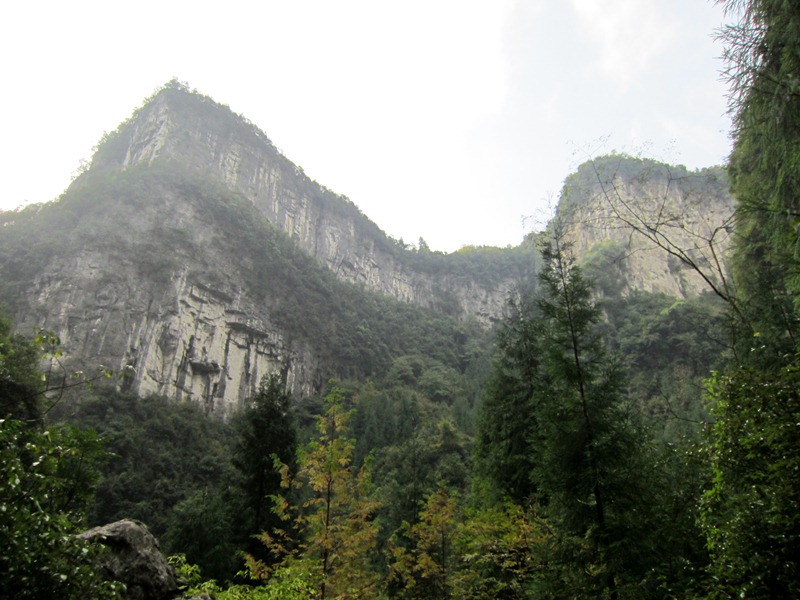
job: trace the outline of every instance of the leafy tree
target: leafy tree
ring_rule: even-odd
[[[0,416],[24,420],[30,424],[39,423],[58,405],[67,391],[77,389],[89,390],[97,380],[111,377],[111,371],[101,367],[96,374],[87,376],[82,372],[70,372],[62,362],[62,352],[60,338],[48,331],[41,328],[33,338],[13,333],[11,321],[0,315]],[[47,364],[43,372],[39,368],[39,362]]]
[[[452,579],[457,566],[458,559],[453,548],[458,522],[458,509],[456,500],[444,487],[429,495],[420,513],[418,521],[413,524],[405,523],[405,536],[411,541],[410,548],[398,543],[392,549],[392,560],[390,578],[401,583],[399,596],[406,598],[428,598],[443,599],[452,597]]]
[[[35,365],[41,353],[35,342],[23,336],[13,333],[11,321],[0,315],[0,418],[11,417],[28,421],[35,421],[41,417],[39,393],[43,387],[41,380],[42,376]]]
[[[136,518],[146,523],[168,553],[184,553],[207,573],[216,577],[231,576],[236,572],[231,557],[224,557],[225,548],[232,550],[237,542],[233,527],[220,527],[233,522],[233,514],[238,508],[230,461],[233,432],[227,424],[208,418],[197,404],[186,402],[172,402],[165,398],[154,396],[144,398],[104,389],[96,389],[79,402],[64,406],[66,420],[81,427],[92,427],[102,438],[111,457],[100,468],[101,474],[88,515],[91,525],[103,524],[123,518]],[[214,540],[218,549],[198,544],[203,535]]]
[[[220,486],[209,486],[193,491],[188,497],[175,505],[172,509],[162,541],[163,546],[169,553],[178,553],[199,567],[206,576],[218,581],[231,580],[241,567],[241,561],[239,553],[242,549],[242,540],[236,536],[233,523],[236,512],[232,509],[238,505],[236,496]]]
[[[378,517],[382,532],[382,541],[393,535],[397,544],[405,535],[398,531],[407,527],[404,523],[415,524],[419,518],[419,513],[426,498],[440,489],[445,489],[454,494],[463,494],[468,486],[470,469],[470,451],[468,439],[458,431],[452,422],[444,418],[438,421],[422,424],[409,439],[376,452],[372,469],[375,474],[376,492],[381,501]]]
[[[713,485],[707,492],[703,501],[702,522],[707,533],[712,557],[710,598],[787,598],[800,596],[800,584],[795,557],[800,555],[800,482],[796,475],[800,467],[800,360],[776,372],[744,368],[712,380],[709,391],[716,421],[710,428],[709,458],[713,468]]]
[[[115,597],[119,586],[103,580],[90,560],[100,552],[98,548],[75,536],[85,524],[86,509],[98,476],[97,469],[105,454],[96,434],[67,427],[43,428],[39,403],[44,385],[35,365],[39,357],[39,343],[10,333],[10,322],[0,319],[0,404],[16,418],[0,418],[0,574],[0,596],[21,599]]]
[[[697,441],[701,437],[703,424],[710,418],[703,400],[704,380],[723,365],[729,356],[730,322],[724,304],[710,292],[682,300],[662,294],[634,292],[623,298],[604,297],[597,302],[603,311],[602,334],[608,346],[615,351],[627,368],[630,397],[636,399],[651,427],[654,436],[666,445]]]
[[[97,438],[66,430],[35,431],[18,421],[0,419],[0,573],[0,596],[7,598],[32,599],[67,598],[114,598],[120,585],[103,580],[92,560],[101,550],[76,536],[81,526],[85,525],[85,503],[91,492],[91,474],[87,479],[86,474],[103,454]]]
[[[552,541],[552,533],[546,521],[536,509],[524,508],[518,504],[506,503],[487,507],[473,508],[466,513],[457,530],[454,545],[455,552],[459,558],[459,568],[452,578],[453,596],[457,598],[472,598],[476,600],[522,600],[532,597],[534,584],[547,569],[548,551]]]

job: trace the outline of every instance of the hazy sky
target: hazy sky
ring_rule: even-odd
[[[588,156],[618,150],[697,168],[723,163],[730,147],[725,84],[719,80],[721,47],[712,34],[725,20],[721,8],[706,0],[340,0],[112,1],[4,2],[0,11],[1,79],[0,210],[57,197],[105,131],[111,131],[160,85],[175,77],[252,120],[310,177],[352,200],[388,234],[415,243],[421,235],[434,250],[452,251],[466,244],[517,245],[535,220],[543,220],[565,177]]]

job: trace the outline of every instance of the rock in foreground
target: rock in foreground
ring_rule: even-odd
[[[165,600],[179,596],[179,583],[175,571],[161,552],[157,540],[140,521],[125,519],[84,532],[81,537],[89,541],[98,542],[108,547],[110,551],[104,555],[100,566],[104,575],[109,578],[125,584],[127,589],[123,596],[127,600]]]

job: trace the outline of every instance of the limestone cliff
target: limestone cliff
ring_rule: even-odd
[[[248,121],[208,98],[173,83],[159,92],[102,143],[92,161],[91,169],[124,171],[159,162],[171,162],[220,182],[229,190],[241,195],[300,247],[323,263],[342,280],[357,283],[404,301],[427,307],[438,306],[444,298],[455,299],[459,316],[475,316],[487,323],[498,318],[516,277],[501,276],[491,281],[470,281],[466,285],[446,269],[434,274],[410,267],[405,253],[347,199],[309,179],[302,170],[281,154],[263,132]]]
[[[257,127],[208,98],[171,83],[148,100],[132,117],[101,142],[90,166],[55,203],[3,215],[1,301],[11,306],[19,331],[28,332],[43,326],[59,336],[70,367],[91,369],[101,364],[124,376],[119,384],[143,394],[151,392],[202,403],[210,413],[227,417],[252,395],[264,374],[282,372],[295,395],[318,392],[329,377],[366,376],[385,368],[392,357],[425,346],[441,360],[462,360],[473,321],[486,325],[499,318],[511,288],[532,266],[532,252],[513,249],[454,255],[409,252],[390,239],[349,201],[312,181],[278,151]]]
[[[250,277],[247,269],[218,242],[217,236],[192,206],[170,198],[179,209],[168,217],[192,223],[192,239],[180,241],[173,229],[158,226],[158,220],[165,217],[164,211],[141,207],[133,212],[117,206],[112,216],[100,210],[98,222],[87,218],[89,231],[76,232],[76,243],[62,240],[64,253],[49,256],[45,267],[35,275],[26,289],[24,307],[17,312],[18,329],[27,332],[41,326],[59,335],[69,368],[91,369],[104,365],[120,375],[119,385],[145,394],[152,393],[200,402],[208,412],[227,418],[253,393],[262,375],[281,371],[296,394],[308,394],[321,387],[320,357],[301,339],[286,340],[286,328],[271,321],[271,309],[240,282]]]
[[[635,290],[685,297],[712,290],[710,284],[721,287],[726,284],[726,263],[730,240],[733,200],[729,192],[725,172],[721,167],[692,172],[685,168],[621,155],[611,155],[586,162],[566,180],[557,213],[577,256],[584,260],[602,260],[605,268],[614,270],[623,294]],[[698,274],[698,268],[707,279]]]

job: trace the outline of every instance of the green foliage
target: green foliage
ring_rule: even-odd
[[[234,425],[237,441],[232,461],[237,473],[237,509],[234,516],[239,544],[244,543],[244,550],[267,561],[271,558],[263,554],[264,547],[253,537],[263,531],[270,531],[281,525],[272,510],[272,497],[281,492],[281,474],[275,467],[276,460],[294,470],[297,439],[296,429],[292,412],[292,398],[286,388],[285,381],[276,375],[262,378],[259,389],[250,406],[246,407],[235,419]]]
[[[379,580],[373,564],[378,531],[373,517],[377,506],[372,496],[368,471],[363,468],[357,472],[353,469],[352,460],[355,441],[348,436],[348,424],[352,414],[344,405],[344,391],[334,387],[325,399],[325,411],[317,421],[318,437],[307,445],[300,455],[298,472],[291,481],[288,466],[283,466],[284,486],[297,489],[305,499],[301,507],[292,507],[283,497],[276,497],[276,513],[300,535],[299,544],[286,546],[287,531],[281,529],[263,533],[261,537],[274,556],[284,556],[277,566],[272,566],[248,556],[248,571],[253,578],[267,580],[267,586],[280,585],[286,577],[298,572],[312,575],[311,580],[319,583],[318,598],[372,598]],[[310,581],[304,574],[302,581]]]
[[[41,415],[40,402],[40,392],[43,388],[42,375],[36,367],[40,355],[41,349],[36,342],[13,332],[11,322],[0,315],[0,418],[13,417],[31,422],[39,419]]]
[[[440,490],[447,490],[455,494],[464,494],[468,487],[470,472],[470,449],[469,440],[455,428],[451,421],[443,420],[422,423],[408,439],[377,451],[372,466],[376,488],[376,495],[380,498],[381,504],[378,516],[383,541],[394,535],[401,539],[404,534],[397,535],[398,530],[403,530],[405,523],[415,524],[418,519],[420,510],[426,498]]]
[[[703,522],[712,556],[710,597],[786,598],[800,595],[800,580],[795,559],[800,552],[800,482],[797,476],[800,466],[800,358],[778,372],[771,372],[742,368],[710,381],[709,393],[716,422],[710,427],[708,457],[713,469],[713,485],[705,496],[703,504]]]
[[[459,281],[470,281],[486,286],[498,285],[509,279],[530,279],[535,272],[538,256],[533,247],[526,245],[502,248],[489,246],[465,246],[456,252],[449,254],[438,252],[431,252],[421,239],[421,245],[417,252],[399,257],[416,270],[437,275],[443,275]]]
[[[538,304],[543,332],[541,377],[547,384],[537,404],[538,431],[534,432],[538,452],[533,474],[538,492],[546,499],[547,511],[561,536],[563,548],[573,555],[564,565],[590,574],[580,583],[584,593],[590,590],[615,596],[629,586],[636,586],[651,565],[647,536],[652,491],[646,486],[647,445],[635,414],[625,402],[624,380],[618,364],[608,359],[596,327],[601,314],[592,300],[591,290],[557,232],[551,243],[542,247],[545,266],[540,275],[542,291]]]
[[[658,510],[675,509],[671,501],[687,490],[655,471],[658,461],[636,411],[629,401],[625,378],[619,361],[608,355],[604,340],[604,322],[589,285],[556,227],[551,242],[543,244],[539,290],[520,294],[499,332],[499,352],[487,390],[476,448],[479,496],[495,503],[506,497],[520,504],[531,498],[538,498],[552,535],[535,552],[547,566],[531,583],[541,597],[570,597],[590,594],[637,598],[656,596],[659,577],[670,570],[658,554],[654,531],[667,532],[659,526]],[[669,543],[672,551],[680,545],[676,537],[665,536],[659,543]],[[631,339],[620,334],[616,343],[632,343]],[[656,503],[660,493],[665,497],[663,508]],[[688,511],[677,513],[669,513],[685,520]]]
[[[450,598],[452,594],[452,581],[458,558],[452,548],[458,525],[457,514],[458,510],[456,500],[444,489],[440,489],[428,496],[420,512],[418,521],[412,525],[405,523],[405,536],[410,542],[410,549],[398,544],[392,550],[392,563],[390,567],[390,580],[397,580],[400,584],[399,598]]]
[[[551,531],[543,517],[534,510],[527,510],[516,504],[503,504],[471,510],[460,523],[454,545],[455,551],[460,559],[459,569],[452,578],[453,597],[480,600],[520,600],[532,597],[533,584],[547,571],[548,547],[552,537]]]
[[[18,421],[2,419],[0,423],[0,573],[0,596],[7,598],[32,599],[67,598],[116,598],[120,585],[103,580],[92,561],[101,550],[76,536],[84,522],[83,509],[94,478],[94,469],[103,452],[96,437],[71,430],[52,430],[41,432],[25,427]]]
[[[727,42],[726,55],[732,92],[731,96],[734,115],[734,146],[729,165],[733,191],[737,200],[734,272],[743,328],[741,358],[747,357],[750,335],[758,332],[767,351],[760,354],[760,359],[768,364],[794,351],[800,331],[800,281],[797,254],[800,242],[797,232],[798,217],[797,190],[800,185],[800,153],[796,144],[800,130],[800,95],[798,91],[800,40],[797,35],[800,13],[794,4],[772,0],[750,0],[746,2],[723,2],[732,13],[741,15],[740,22],[723,30],[722,37]]]
[[[354,455],[355,464],[361,465],[370,453],[376,453],[385,448],[403,443],[414,435],[421,418],[420,403],[425,400],[412,389],[405,386],[376,385],[369,381],[353,397],[353,404],[356,409],[353,419],[352,431],[356,439]],[[399,373],[394,366],[387,379],[391,379]],[[405,364],[405,357],[400,357],[394,365]]]
[[[730,318],[726,309],[715,295],[708,293],[681,301],[665,295],[635,292],[624,298],[604,298],[601,304],[606,318],[601,333],[626,366],[629,374],[629,394],[642,409],[653,429],[653,434],[665,443],[680,444],[684,437],[695,441],[700,438],[703,424],[710,419],[702,399],[705,379],[716,369],[722,366],[730,352]]]
[[[798,457],[797,349],[800,330],[800,279],[798,275],[797,191],[800,180],[800,164],[797,141],[800,130],[800,97],[798,89],[800,39],[797,35],[800,13],[795,4],[771,0],[723,1],[723,5],[741,20],[723,29],[721,36],[725,41],[734,117],[734,146],[729,165],[732,189],[737,201],[732,269],[737,293],[733,301],[735,362],[710,382],[710,410],[717,420],[708,430],[708,456],[714,480],[703,502],[702,520],[711,556],[709,598],[738,596],[751,598],[796,597],[799,587],[794,556],[798,550],[798,492],[796,488]]]
[[[625,244],[611,241],[606,241],[596,244],[586,252],[581,261],[581,267],[584,271],[588,279],[592,281],[595,293],[603,299],[607,298],[613,300],[622,298],[624,289],[625,277],[623,262],[627,255],[628,250]]]
[[[536,427],[536,397],[539,391],[540,339],[543,333],[537,315],[537,308],[532,295],[524,293],[510,300],[508,317],[499,325],[497,332],[498,355],[494,363],[480,410],[475,450],[477,475],[484,484],[486,494],[497,500],[506,497],[516,502],[522,502],[531,497],[535,490],[531,476],[536,457],[534,434]]]
[[[183,500],[172,506],[168,516],[165,533],[161,539],[162,545],[167,552],[180,552],[203,567],[203,572],[209,577],[222,581],[232,578],[241,566],[241,559],[239,555],[242,549],[241,538],[235,525],[237,514],[235,510],[237,499],[231,490],[222,489],[221,486],[208,486],[202,489],[187,492],[189,495]]]
[[[116,597],[118,585],[104,581],[91,562],[101,550],[78,538],[77,534],[86,523],[85,514],[105,453],[95,433],[64,426],[42,430],[41,398],[48,378],[36,366],[43,350],[58,353],[56,340],[47,335],[33,340],[11,333],[10,321],[0,318],[0,403],[3,413],[0,417],[0,574],[0,596],[19,598],[53,598]]]
[[[231,487],[230,442],[233,438],[227,425],[207,418],[200,407],[192,403],[177,403],[155,396],[144,398],[108,390],[96,390],[94,394],[69,407],[68,421],[97,430],[112,457],[103,467],[90,514],[91,524],[104,524],[124,518],[134,518],[145,522],[156,537],[161,539],[167,552],[185,552],[192,562],[201,564],[204,571],[216,577],[229,576],[235,572],[233,557],[224,555],[229,551],[233,553],[234,534],[230,527],[221,528],[232,521],[231,511],[237,506],[229,495],[235,488]],[[199,541],[203,537],[214,539],[219,548],[204,546]]]
[[[442,487],[427,496],[414,523],[406,522],[393,538],[389,548],[391,557],[389,578],[394,590],[393,596],[403,598],[473,598],[477,600],[518,599],[534,597],[535,584],[546,578],[545,573],[550,569],[552,534],[547,522],[540,516],[515,504],[500,504],[490,507],[466,508],[461,498]]]

